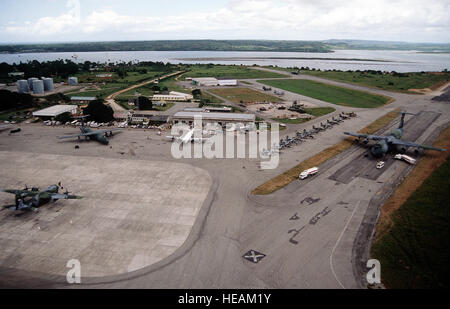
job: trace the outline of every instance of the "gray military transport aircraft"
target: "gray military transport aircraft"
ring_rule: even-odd
[[[418,144],[412,142],[400,140],[403,134],[404,119],[406,114],[413,115],[417,115],[405,112],[401,112],[401,119],[399,127],[386,136],[382,136],[363,134],[344,132],[344,134],[357,137],[359,142],[360,138],[364,138],[363,143],[367,144],[370,140],[379,141],[374,145],[370,149],[371,154],[375,157],[380,158],[384,156],[395,147],[400,147],[401,152],[405,152],[408,147],[413,147],[418,149],[422,149],[440,151],[446,151],[446,149],[442,149],[430,146]]]
[[[50,202],[55,202],[61,199],[80,199],[83,197],[72,195],[67,191],[61,194],[59,193],[60,185],[53,185],[42,191],[37,188],[28,189],[28,187],[22,190],[18,190],[14,189],[10,190],[4,190],[0,189],[0,192],[10,193],[15,195],[15,205],[2,206],[3,208],[17,211],[37,211],[39,207],[40,207]]]
[[[59,139],[63,139],[78,138],[79,142],[83,137],[87,140],[93,140],[105,145],[109,145],[109,139],[107,138],[113,136],[113,131],[121,131],[121,129],[120,128],[116,128],[105,130],[93,130],[85,126],[85,125],[84,119],[90,116],[86,114],[86,116],[78,117],[78,119],[82,119],[82,125],[80,129],[81,133],[82,134],[66,136],[59,137]]]

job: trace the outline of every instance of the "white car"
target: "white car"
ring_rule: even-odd
[[[396,154],[394,158],[398,160],[403,160],[410,164],[414,164],[416,163],[416,159],[413,158],[406,155],[400,154]]]
[[[383,161],[381,161],[377,163],[376,167],[377,169],[381,169],[385,166],[385,162]]]
[[[312,168],[311,168],[302,172],[299,176],[300,179],[303,180],[318,173],[319,170],[318,167],[314,167]]]

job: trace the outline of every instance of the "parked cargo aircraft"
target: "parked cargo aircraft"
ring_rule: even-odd
[[[401,112],[401,119],[399,127],[386,136],[382,136],[363,134],[344,132],[344,134],[357,137],[359,139],[364,138],[363,142],[366,144],[371,140],[379,141],[371,147],[370,151],[373,156],[378,158],[382,157],[388,153],[395,146],[401,148],[401,151],[405,152],[407,147],[412,147],[420,149],[432,150],[439,151],[446,151],[446,149],[442,149],[430,146],[418,144],[412,142],[400,140],[403,134],[404,119],[406,114],[415,115],[410,113]]]
[[[76,138],[80,141],[83,136],[86,140],[93,140],[105,145],[109,145],[109,139],[107,138],[113,136],[113,131],[117,131],[121,130],[120,128],[116,128],[105,130],[93,130],[85,126],[84,119],[90,115],[85,115],[87,116],[80,117],[78,117],[82,119],[82,125],[80,129],[81,133],[82,134],[67,136],[59,137],[59,139],[65,139]]]
[[[15,195],[15,205],[3,206],[3,208],[19,211],[37,211],[39,207],[50,202],[55,202],[61,199],[80,199],[83,197],[71,195],[68,191],[60,195],[59,191],[60,185],[53,185],[42,191],[37,188],[28,189],[27,187],[22,190],[0,190],[0,192],[10,193]]]

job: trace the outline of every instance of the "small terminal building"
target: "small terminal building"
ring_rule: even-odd
[[[125,112],[120,112],[114,113],[114,118],[119,122],[124,122],[126,121],[132,124],[140,124],[142,123],[150,125],[161,125],[167,123],[170,117],[166,115],[154,114],[154,112],[146,111],[127,111]]]
[[[97,98],[95,97],[86,97],[76,96],[72,96],[70,99],[72,103],[79,105],[84,105],[88,104],[93,101],[97,100]]]
[[[178,112],[172,116],[172,120],[173,124],[182,123],[193,125],[195,117],[201,116],[202,121],[204,125],[208,123],[217,123],[220,125],[224,126],[228,123],[234,123],[251,124],[255,123],[256,117],[254,114],[230,113],[206,112],[197,112],[181,111],[183,112]]]
[[[62,114],[67,113],[71,113],[72,115],[76,115],[78,111],[78,106],[76,105],[56,105],[49,107],[36,112],[33,112],[33,117],[37,117],[43,120],[50,120]]]
[[[185,102],[193,100],[194,97],[192,95],[184,93],[179,92],[171,91],[168,95],[160,94],[153,95],[152,100],[153,101],[174,101]]]

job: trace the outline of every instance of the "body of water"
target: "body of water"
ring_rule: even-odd
[[[233,52],[211,51],[147,51],[91,52],[69,53],[35,53],[13,54],[0,54],[0,62],[13,63],[26,62],[31,60],[46,61],[61,59],[70,59],[76,62],[90,61],[95,62],[101,62],[158,61],[176,63],[200,63],[258,65],[274,65],[282,67],[307,67],[319,69],[360,70],[375,70],[405,72],[432,71],[441,71],[445,69],[450,69],[450,54],[428,54],[411,51],[369,50],[339,50],[332,53],[308,53],[286,52]],[[355,61],[351,59],[361,59]]]

